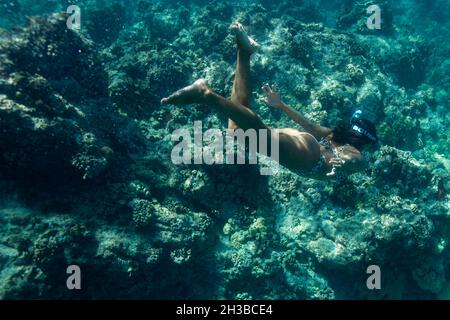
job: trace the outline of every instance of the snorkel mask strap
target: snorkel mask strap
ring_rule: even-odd
[[[362,114],[363,114],[362,110],[359,109],[355,111],[350,121],[351,126],[352,130],[353,130],[363,135],[372,141],[375,142],[377,141],[377,138],[372,134],[365,129],[358,125],[358,120],[362,118]]]
[[[351,128],[355,131],[363,135],[372,141],[375,142],[377,141],[376,137],[375,137],[369,132],[363,128],[355,124],[353,124]]]

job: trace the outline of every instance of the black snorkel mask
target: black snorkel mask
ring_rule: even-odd
[[[367,138],[374,143],[378,140],[376,136],[376,134],[371,133],[367,128],[366,130],[366,125],[363,123],[369,120],[363,120],[362,116],[363,114],[364,113],[360,110],[356,110],[358,111],[355,111],[350,121],[351,126],[351,130],[355,133],[359,135],[361,135]]]

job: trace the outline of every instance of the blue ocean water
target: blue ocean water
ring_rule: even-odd
[[[361,0],[205,1],[96,0],[64,1],[0,0],[0,299],[287,299],[448,299],[450,295],[450,256],[449,149],[450,41],[450,1],[380,0],[370,4]],[[301,150],[281,167],[261,156],[255,164],[231,164],[224,161],[224,144],[208,138],[205,131],[214,129],[224,133],[230,116],[242,126],[287,129],[297,147],[280,148],[280,157],[287,160],[292,150]],[[215,93],[214,98],[192,98],[189,105],[161,105],[161,99],[202,77]],[[237,37],[229,27],[236,20],[260,46],[248,61],[241,46],[240,65],[245,75],[236,82]],[[276,94],[289,109],[270,102],[261,86],[276,85]],[[68,267],[77,266],[83,275],[69,284]],[[296,173],[298,168],[312,169],[317,163],[320,176]],[[331,148],[318,144],[323,132],[332,142]],[[349,122],[358,109],[367,122]],[[177,145],[189,150],[184,153],[174,161],[174,150]],[[261,174],[261,168],[279,168],[270,175]],[[368,143],[367,133],[377,135],[377,143]],[[336,157],[347,162],[332,166],[330,159]],[[201,121],[202,128],[197,133],[194,122]],[[77,280],[84,290],[76,290]]]

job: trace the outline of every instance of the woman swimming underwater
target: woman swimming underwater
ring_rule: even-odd
[[[377,142],[376,130],[374,124],[365,118],[361,110],[356,111],[347,125],[340,125],[334,129],[328,128],[312,122],[307,119],[301,114],[283,102],[279,93],[274,86],[264,85],[262,89],[266,97],[266,102],[271,106],[281,110],[302,127],[304,132],[291,128],[269,128],[250,108],[251,79],[250,74],[250,56],[259,49],[258,43],[248,36],[241,24],[236,22],[231,25],[231,32],[236,36],[238,50],[236,69],[231,98],[227,99],[214,92],[204,79],[199,79],[189,86],[177,91],[168,97],[161,100],[161,104],[185,105],[195,103],[207,105],[229,117],[228,129],[266,129],[270,134],[278,134],[279,150],[279,163],[292,171],[312,178],[321,179],[339,174],[349,174],[363,169],[365,162],[359,150],[365,145]]]

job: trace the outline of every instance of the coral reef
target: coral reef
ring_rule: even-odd
[[[367,1],[260,1],[240,4],[224,1],[79,1],[83,11],[81,30],[69,30],[66,26],[65,1],[30,2],[25,0],[11,0],[0,14],[0,84],[0,299],[100,299],[111,298],[172,299],[176,298],[203,299],[428,299],[449,297],[450,163],[448,152],[450,145],[448,108],[450,84],[448,1],[381,1],[382,30],[367,30]],[[331,127],[348,119],[356,108],[364,108],[378,125],[379,146],[362,151],[368,162],[367,169],[338,181],[317,181],[295,175],[284,169],[272,177],[260,176],[258,165],[175,165],[170,161],[172,131],[182,128],[192,130],[193,120],[202,120],[204,128],[223,128],[228,120],[203,106],[172,107],[159,105],[160,98],[199,77],[205,77],[217,92],[229,97],[232,86],[236,49],[227,27],[233,19],[241,21],[264,49],[251,60],[254,85],[252,107],[270,127],[294,127],[291,121],[263,103],[263,95],[257,88],[267,82],[276,84],[284,99],[311,119]],[[79,265],[83,273],[83,291],[77,292],[63,288],[69,264]],[[367,267],[373,263],[382,269],[383,290],[369,291],[366,286]]]

